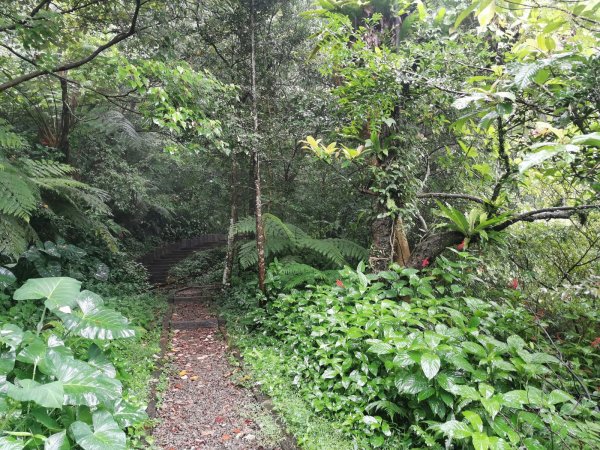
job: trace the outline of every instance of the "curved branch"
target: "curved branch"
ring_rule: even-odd
[[[540,220],[559,219],[568,219],[579,211],[595,209],[600,209],[600,205],[582,205],[578,206],[569,206],[545,208],[531,211],[520,214],[502,223],[497,225],[492,228],[495,231],[501,231],[514,224],[520,222],[531,222]]]
[[[134,11],[129,29],[127,31],[117,34],[109,41],[99,47],[86,57],[76,61],[71,62],[46,70],[36,70],[20,76],[6,82],[0,85],[0,92],[1,92],[25,82],[47,74],[64,71],[67,71],[81,66],[95,59],[100,53],[126,39],[136,33],[137,22],[141,5],[141,0],[135,0],[136,6]]]

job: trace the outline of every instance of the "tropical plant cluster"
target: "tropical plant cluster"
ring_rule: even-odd
[[[247,327],[260,326],[247,350],[253,360],[260,359],[260,349],[274,346],[278,363],[284,366],[286,382],[313,406],[314,410],[340,424],[355,441],[371,448],[466,448],[486,449],[550,448],[558,442],[567,448],[596,448],[600,442],[596,385],[600,378],[593,338],[598,332],[600,323],[596,317],[582,342],[563,325],[562,330],[568,337],[559,342],[546,340],[546,334],[556,328],[552,319],[533,314],[518,287],[495,288],[477,275],[484,263],[464,252],[456,252],[457,258],[440,258],[434,267],[423,272],[397,266],[376,275],[363,273],[364,268],[339,270],[337,282],[321,283],[298,290],[281,289],[279,268],[272,265],[270,283],[272,296],[265,313],[255,305],[247,312],[255,321],[245,319]]]
[[[105,306],[102,298],[93,292],[80,290],[81,283],[70,277],[30,279],[14,292],[14,300],[42,303],[41,317],[34,329],[24,329],[14,324],[5,324],[0,331],[2,350],[2,393],[0,399],[4,434],[0,442],[3,448],[17,449],[41,447],[48,448],[71,448],[71,442],[85,449],[104,448],[127,449],[124,429],[146,420],[145,411],[123,400],[122,384],[117,378],[117,372],[104,350],[112,340],[134,337],[135,331],[126,318],[116,311]],[[1,282],[8,284],[15,281],[14,275],[4,270]]]

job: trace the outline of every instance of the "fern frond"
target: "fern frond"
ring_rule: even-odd
[[[340,267],[346,265],[347,262],[343,255],[335,244],[330,241],[311,238],[303,238],[297,241],[300,248],[312,250],[328,260],[332,264]]]
[[[330,239],[325,239],[335,245],[340,252],[346,259],[351,260],[356,262],[368,260],[369,253],[367,249],[356,243],[345,239],[334,238]]]
[[[43,160],[21,159],[20,164],[24,173],[33,178],[63,177],[74,172],[75,169],[71,166],[50,160]]]
[[[3,119],[0,119],[0,149],[6,149],[19,150],[25,148],[26,142],[24,138],[18,134],[14,132],[12,126],[7,122]]]
[[[0,214],[0,254],[16,259],[27,250],[29,243],[37,238],[37,235],[30,225],[26,222],[13,216]]]
[[[238,253],[238,257],[240,265],[242,269],[246,269],[255,265],[258,261],[258,257],[255,240],[251,240],[244,243],[240,246]]]
[[[256,231],[256,223],[254,217],[249,216],[239,220],[234,226],[234,233],[237,235],[241,235],[250,234],[254,235]]]
[[[36,186],[31,183],[16,170],[6,163],[3,162],[5,169],[0,172],[0,212],[10,216],[13,216],[27,221],[32,213],[36,208],[40,200],[39,193]]]

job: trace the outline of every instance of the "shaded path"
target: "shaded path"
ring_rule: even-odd
[[[172,332],[172,346],[168,351],[169,362],[166,370],[169,376],[169,384],[157,413],[160,423],[153,431],[156,448],[171,450],[229,449],[258,450],[272,450],[290,448],[280,444],[284,438],[284,434],[265,406],[257,400],[251,391],[237,385],[245,379],[243,373],[230,362],[227,345],[220,331],[209,293],[212,287],[182,289],[175,294],[170,325]]]

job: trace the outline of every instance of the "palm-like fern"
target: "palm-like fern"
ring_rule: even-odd
[[[285,223],[279,218],[271,214],[263,214],[265,228],[266,241],[265,256],[269,258],[287,255],[319,255],[324,262],[324,266],[339,268],[349,263],[367,259],[368,251],[356,243],[343,239],[316,239],[311,237],[299,228],[291,224]],[[258,259],[255,240],[249,240],[241,245],[238,255],[241,267],[245,269],[256,264]],[[236,223],[234,231],[238,236],[251,235],[255,234],[255,218],[247,217]]]
[[[31,240],[35,239],[36,233],[29,224],[31,217],[41,208],[63,216],[70,216],[74,223],[96,230],[100,236],[107,238],[107,230],[105,225],[99,221],[92,221],[90,216],[106,216],[111,213],[105,202],[108,198],[104,192],[71,178],[72,167],[52,161],[36,160],[25,158],[10,160],[0,156],[0,235],[0,254],[16,257],[24,251]]]

